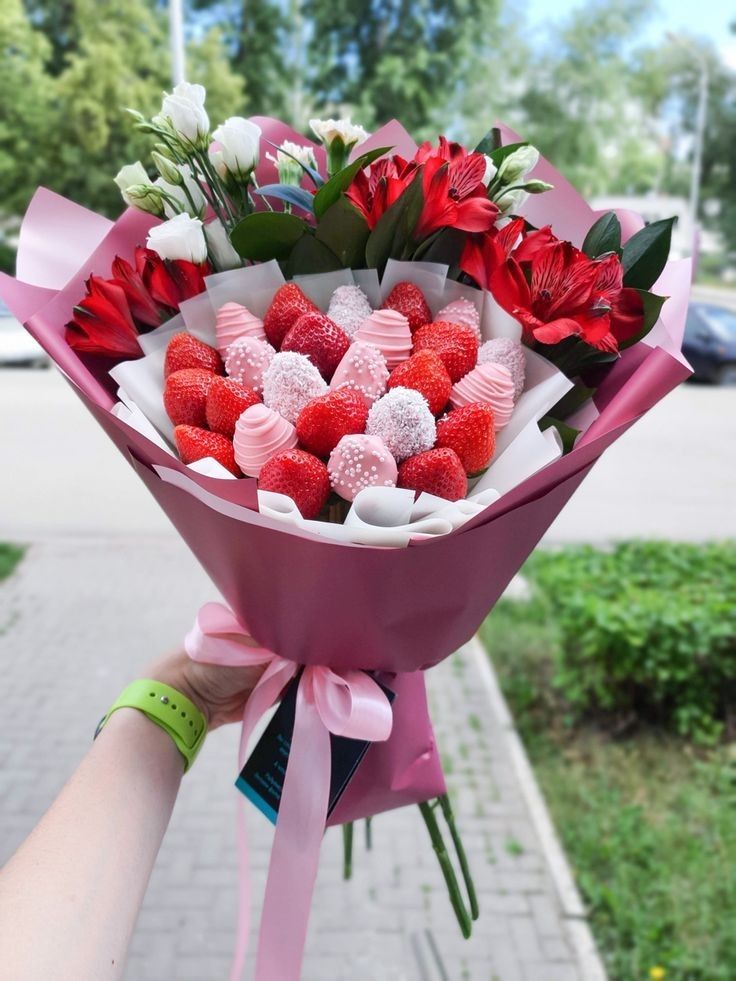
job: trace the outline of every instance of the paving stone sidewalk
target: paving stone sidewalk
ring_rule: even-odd
[[[357,825],[353,880],[341,881],[341,832],[333,828],[325,837],[302,978],[310,981],[596,981],[601,977],[594,950],[580,954],[590,935],[555,883],[553,871],[560,862],[533,818],[535,807],[520,771],[502,706],[490,699],[472,650],[463,650],[429,674],[432,711],[459,822],[477,884],[482,915],[469,942],[460,938],[420,814],[414,807],[377,817],[373,823],[373,849],[367,853]],[[12,853],[53,799],[88,746],[94,724],[119,691],[154,656],[178,644],[199,604],[215,597],[213,588],[181,542],[163,538],[133,541],[49,542],[33,546],[17,573],[0,587],[0,792],[0,864]],[[137,927],[126,976],[129,981],[156,979],[215,981],[226,978],[234,939],[236,868],[234,840],[236,729],[230,726],[211,735],[193,772],[186,776]],[[250,822],[255,897],[262,896],[271,837],[271,826],[254,810]]]

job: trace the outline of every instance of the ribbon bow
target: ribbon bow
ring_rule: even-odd
[[[255,981],[299,981],[311,902],[319,861],[319,853],[327,817],[331,771],[330,733],[369,742],[388,740],[392,726],[392,709],[381,687],[367,673],[351,670],[340,672],[321,666],[306,666],[302,672],[297,693],[294,728],[282,791],[264,899],[255,974]],[[278,700],[286,684],[298,673],[300,666],[263,647],[251,646],[247,627],[224,605],[211,602],[202,607],[184,642],[188,657],[200,662],[230,666],[266,666],[245,706],[239,749],[239,772],[245,764],[248,740],[258,719]],[[241,799],[238,826],[240,881],[238,936],[230,981],[240,978],[245,960],[250,922],[250,892],[245,807]]]

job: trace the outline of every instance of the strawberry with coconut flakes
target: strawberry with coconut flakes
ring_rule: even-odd
[[[448,447],[432,449],[409,458],[399,465],[397,486],[434,495],[452,501],[464,499],[467,492],[467,477],[461,461],[456,452]]]
[[[177,371],[168,376],[165,383],[163,397],[164,407],[173,425],[186,425],[204,428],[207,424],[206,419],[206,405],[210,387],[217,376],[210,371],[198,368],[191,368]]]
[[[394,286],[383,305],[381,309],[390,309],[400,312],[407,318],[412,334],[425,324],[431,322],[432,316],[429,306],[421,290],[412,283],[403,281]]]
[[[232,439],[237,421],[242,413],[251,406],[261,401],[258,394],[242,385],[233,379],[216,377],[209,388],[206,405],[206,420],[210,429]]]
[[[199,427],[188,425],[177,425],[174,431],[174,437],[177,449],[183,463],[190,464],[207,457],[213,458],[235,476],[240,476],[240,471],[235,461],[232,442],[220,433],[215,433]]]
[[[325,314],[317,311],[303,314],[285,336],[281,346],[281,352],[294,352],[306,355],[328,382],[350,346],[350,340],[347,334]]]
[[[278,350],[288,332],[294,325],[302,314],[309,312],[319,312],[317,307],[306,295],[297,284],[290,282],[283,285],[278,289],[264,318],[263,325],[269,343]]]
[[[414,352],[429,349],[434,350],[442,360],[453,383],[457,382],[473,369],[477,362],[478,352],[478,341],[472,329],[466,325],[454,323],[437,321],[423,326],[414,335]]]
[[[221,357],[215,349],[188,333],[183,332],[174,335],[170,340],[167,346],[164,364],[164,378],[168,378],[172,373],[185,369],[204,369],[219,375],[224,374],[224,367]]]
[[[286,495],[294,501],[305,519],[316,519],[325,505],[330,493],[330,481],[326,465],[315,456],[303,450],[291,449],[279,453],[271,458],[261,469],[259,477],[259,489]]]
[[[360,393],[347,389],[341,389],[312,400],[302,409],[297,419],[296,428],[299,441],[303,448],[319,457],[328,457],[343,436],[364,433],[368,412],[368,407]]]
[[[455,451],[462,463],[467,475],[476,475],[487,468],[495,450],[495,434],[494,413],[491,406],[482,402],[476,402],[451,411],[440,419],[437,424],[437,447],[446,447]]]
[[[389,390],[399,386],[415,390],[424,396],[432,413],[436,416],[445,408],[449,400],[452,387],[452,382],[440,358],[434,351],[424,350],[414,354],[407,360],[394,369],[389,378],[387,386]]]

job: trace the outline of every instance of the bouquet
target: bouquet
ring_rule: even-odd
[[[472,151],[444,138],[417,146],[396,121],[371,136],[348,120],[312,120],[316,144],[274,119],[233,117],[211,131],[202,86],[182,84],[164,98],[161,113],[149,121],[134,112],[135,125],[152,136],[156,180],[140,162],[124,168],[116,178],[129,209],[113,224],[41,188],[30,205],[21,232],[16,279],[0,279],[3,298],[46,350],[168,515],[228,603],[204,606],[187,640],[189,656],[227,664],[262,663],[266,669],[244,716],[238,786],[277,821],[255,970],[258,978],[298,978],[324,826],[349,822],[409,803],[419,804],[464,933],[469,934],[478,907],[444,784],[426,704],[423,673],[470,638],[545,531],[606,447],[690,373],[680,353],[690,278],[689,261],[668,262],[671,221],[646,225],[633,213],[595,213],[532,147],[499,124]],[[275,783],[248,776],[247,740],[259,717],[277,702],[288,715],[289,760]],[[464,900],[440,829],[438,813],[446,818],[468,897]],[[344,779],[335,783],[341,738],[358,747]],[[240,974],[248,931],[246,894],[233,976]],[[243,876],[248,852],[241,821]]]

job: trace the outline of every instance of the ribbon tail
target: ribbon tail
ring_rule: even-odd
[[[256,981],[299,981],[312,897],[318,869],[320,848],[325,828],[329,797],[331,766],[330,736],[311,698],[306,693],[303,675],[297,695],[294,730],[288,759],[265,892],[255,976]]]
[[[236,835],[239,871],[238,910],[236,945],[230,972],[230,981],[239,981],[244,969],[250,931],[251,907],[250,872],[245,799],[239,795],[236,819],[237,823]],[[239,746],[239,774],[244,766],[249,738],[257,722],[277,699],[283,687],[295,671],[294,664],[275,658],[260,680],[247,702],[244,713]]]

